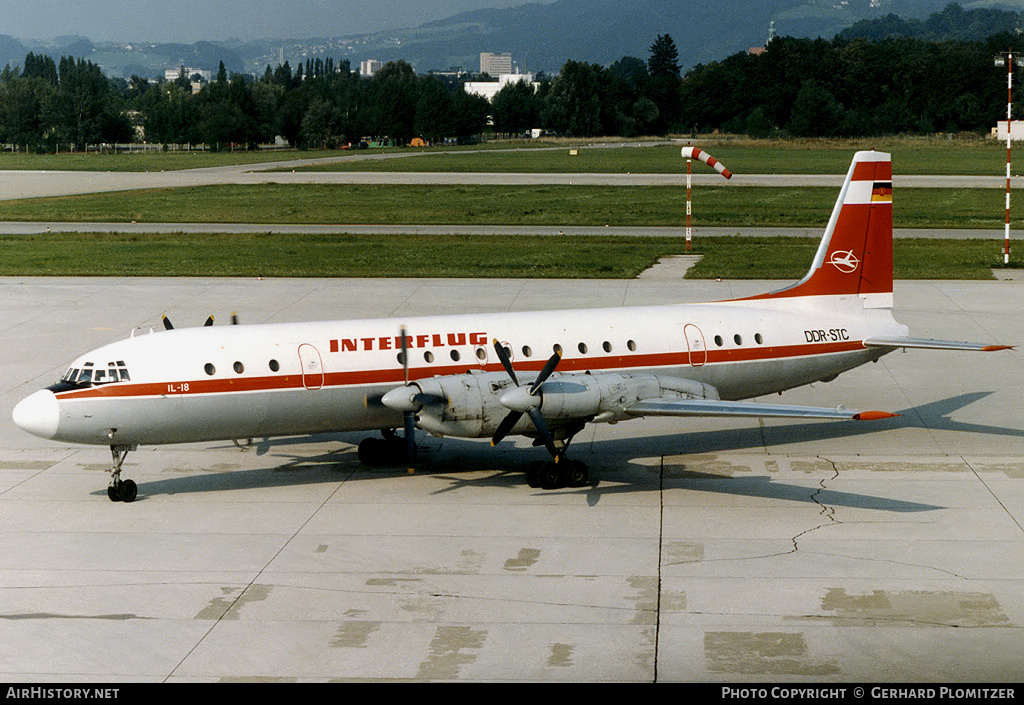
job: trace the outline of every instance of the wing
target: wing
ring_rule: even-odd
[[[871,337],[863,341],[864,347],[906,348],[942,350],[987,352],[1010,349],[1014,349],[1015,346],[951,341],[903,337]]]
[[[624,412],[636,416],[698,416],[833,419],[873,420],[894,417],[900,415],[882,411],[852,411],[839,408],[828,408],[804,406],[768,404],[756,402],[728,401],[713,399],[687,399],[659,398],[640,401],[625,407]]]

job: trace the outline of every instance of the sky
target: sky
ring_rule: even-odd
[[[94,41],[149,41],[190,43],[202,40],[277,38],[300,38],[343,35],[414,26],[464,11],[486,7],[498,8],[515,6],[535,0],[145,0],[4,0],[0,17],[0,33],[20,39],[45,40],[64,35],[82,35]]]

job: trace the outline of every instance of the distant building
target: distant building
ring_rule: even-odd
[[[367,77],[373,76],[375,73],[383,67],[383,63],[381,61],[374,59],[360,61],[360,75]]]
[[[183,70],[187,78],[191,81],[192,77],[198,74],[203,82],[210,82],[212,75],[212,71],[188,67],[181,66],[171,69],[166,69],[164,75],[165,81],[172,82],[178,79]]]
[[[540,84],[534,81],[534,74],[529,74],[509,73],[500,75],[497,81],[486,81],[466,82],[463,87],[467,93],[479,95],[484,97],[490,101],[501,89],[510,84],[521,81],[531,85],[536,92]]]
[[[496,53],[482,52],[480,55],[480,72],[488,74],[492,76],[499,76],[508,74],[512,74],[512,58],[510,53]]]

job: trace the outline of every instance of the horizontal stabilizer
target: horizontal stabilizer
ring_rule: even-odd
[[[804,406],[769,404],[755,402],[729,401],[706,399],[654,399],[637,402],[623,409],[628,413],[637,416],[697,416],[790,418],[872,420],[894,417],[900,415],[881,411],[851,411],[839,408],[827,408]]]
[[[863,340],[863,346],[868,347],[905,348],[943,350],[987,352],[1010,349],[1015,346],[938,340],[903,337],[873,337]]]

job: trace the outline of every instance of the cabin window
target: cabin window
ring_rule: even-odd
[[[215,366],[211,363],[206,363],[204,366],[204,370],[206,374],[212,376],[215,374],[216,370]]]
[[[756,343],[759,345],[763,344],[763,338],[761,334],[760,333],[756,333],[754,337]]]
[[[636,342],[632,339],[627,341],[627,346],[628,350],[632,351],[636,351],[637,347]]]
[[[452,349],[450,352],[450,356],[452,360],[456,362],[460,360],[460,354],[458,350]]]
[[[424,360],[428,363],[432,363],[434,360],[434,356],[432,352],[428,351],[427,350],[424,354]]]
[[[274,372],[279,371],[280,367],[279,362],[275,359],[271,359],[269,362],[269,369]]]
[[[586,344],[582,342],[578,344],[578,349],[581,354],[586,354],[588,350],[587,346]]]
[[[739,334],[735,334],[733,339],[734,339],[735,344],[739,346],[742,345],[742,338]]]
[[[530,346],[523,346],[522,349],[523,356],[528,358],[532,356],[532,350]]]
[[[476,357],[482,361],[486,359],[487,355],[486,349],[483,347],[476,347]]]
[[[553,352],[560,354],[561,354],[563,349],[561,345],[557,343],[553,345]]]
[[[604,352],[609,353],[612,351],[612,344],[608,341],[604,341],[602,345],[602,350],[603,348]]]
[[[714,341],[716,345],[716,346],[721,347],[724,343],[723,339],[721,335],[715,335],[714,337]]]
[[[233,368],[236,373],[240,374],[244,372],[244,365],[239,360],[233,363]]]

